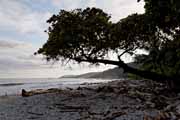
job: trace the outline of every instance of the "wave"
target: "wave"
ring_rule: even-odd
[[[24,85],[24,83],[7,83],[5,84],[0,84],[1,87],[14,86],[20,85]]]

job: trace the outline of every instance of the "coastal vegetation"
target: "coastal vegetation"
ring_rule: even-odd
[[[115,65],[121,68],[126,72],[137,75],[143,78],[165,83],[168,83],[169,86],[178,90],[180,86],[180,27],[179,29],[180,21],[180,1],[176,0],[144,0],[145,4],[145,13],[141,14],[132,14],[122,19],[115,23],[110,20],[110,15],[106,13],[102,10],[98,8],[77,9],[69,11],[61,10],[58,15],[54,15],[47,21],[50,25],[47,31],[46,31],[49,37],[46,43],[38,50],[36,54],[43,54],[47,60],[75,61],[79,63],[84,62],[88,62],[92,64],[99,64],[99,63]],[[134,57],[135,62],[141,65],[141,67],[137,68],[130,67],[121,59],[124,54],[128,54]],[[115,54],[117,56],[117,60],[112,60],[110,57],[111,54]],[[137,50],[142,50],[147,52],[149,54],[138,54]],[[140,0],[136,1],[139,2]]]
[[[78,63],[87,62],[93,65],[106,64],[115,65],[115,68],[100,72],[86,73],[87,74],[62,76],[61,78],[22,78],[0,79],[0,120],[27,120],[31,119],[40,120],[180,120],[180,30],[180,0],[141,0],[137,0],[137,4],[142,1],[145,3],[145,12],[141,14],[134,13],[116,22],[111,21],[111,16],[98,8],[75,9],[70,11],[62,10],[57,14],[48,19],[49,27],[46,31],[48,35],[48,41],[34,54],[42,54],[49,61],[60,61],[63,63],[71,62],[73,61]],[[47,2],[39,2],[32,5],[33,12],[42,5],[43,11],[48,8],[45,4],[53,2],[56,6],[58,1],[45,0]],[[19,13],[20,4],[18,4],[18,10],[15,9],[15,1],[9,0],[11,4],[4,0],[10,6],[5,14],[9,15],[11,8]],[[47,70],[46,65],[38,63],[39,67],[35,68],[37,74],[42,74],[41,68]],[[135,60],[130,63],[125,63],[128,61],[123,61],[123,57],[128,54]],[[31,73],[29,67],[22,68],[22,76]],[[4,43],[0,47],[8,50],[15,45]],[[31,57],[21,57],[16,55],[23,63],[27,59],[31,59]],[[29,14],[25,14],[33,17],[40,16],[39,11],[37,15]],[[28,27],[30,27],[31,19],[28,19]],[[20,13],[17,18],[24,18]],[[28,11],[25,5],[22,10]],[[28,7],[31,3],[24,2]],[[22,25],[23,21],[15,25]],[[4,64],[11,67],[11,63],[7,61],[10,64]],[[100,1],[96,0],[100,3],[109,1]],[[28,49],[24,43],[23,48]],[[19,67],[24,67],[18,63]],[[11,73],[11,69],[6,69]],[[12,22],[7,19],[9,24]],[[132,0],[127,1],[123,0],[130,3]],[[8,17],[10,19],[17,17]],[[16,51],[21,50],[25,49],[17,49]],[[59,2],[63,4],[63,0]],[[39,22],[36,24],[31,24],[36,26]],[[12,37],[10,32],[8,35]],[[7,71],[7,75],[11,75]],[[52,4],[47,4],[49,7]],[[51,74],[47,71],[46,74]],[[25,50],[23,53],[27,54]]]

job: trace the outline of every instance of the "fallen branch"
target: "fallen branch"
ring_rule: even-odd
[[[30,114],[37,115],[40,116],[44,114],[40,113],[28,112]]]
[[[89,106],[67,106],[63,105],[65,106],[59,106],[58,108],[65,110],[84,110],[85,108],[85,110],[89,109]],[[57,103],[56,105],[58,105]]]
[[[120,112],[122,111],[117,112],[111,113],[112,114],[103,119],[104,120],[114,120],[115,118],[126,114],[126,112]]]

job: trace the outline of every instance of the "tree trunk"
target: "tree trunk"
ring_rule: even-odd
[[[167,82],[170,86],[170,87],[179,91],[180,91],[180,81],[178,77],[172,77],[161,74],[156,73],[154,72],[143,70],[142,70],[135,68],[129,66],[122,61],[105,60],[103,59],[92,59],[88,58],[90,59],[75,59],[76,61],[81,62],[99,63],[114,65],[118,66],[119,67],[124,69],[124,71],[129,73],[134,74],[146,79],[150,79],[157,82],[165,83]]]

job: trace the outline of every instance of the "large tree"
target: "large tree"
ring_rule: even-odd
[[[61,10],[58,15],[53,15],[47,22],[51,25],[46,32],[48,33],[49,37],[46,43],[39,49],[37,53],[42,54],[46,56],[47,60],[73,60],[79,63],[84,62],[89,62],[93,64],[100,63],[116,65],[123,68],[125,72],[132,73],[141,76],[141,77],[158,81],[173,80],[174,82],[178,82],[180,63],[179,64],[180,54],[180,43],[179,36],[180,30],[179,25],[180,5],[178,0],[145,0],[145,14],[133,14],[123,19],[116,23],[112,23],[108,14],[97,8],[87,8],[83,10],[77,9],[70,11]],[[153,67],[157,69],[160,65],[161,73],[156,69],[150,69],[150,67],[146,67],[143,69],[138,69],[130,67],[121,60],[121,56],[127,53],[136,57],[136,61],[142,64],[147,66],[147,62],[157,66]],[[150,55],[136,55],[136,49],[142,49],[148,51]],[[111,60],[108,54],[113,52],[117,56],[118,60]],[[173,69],[172,71],[176,71],[170,74],[166,74],[163,70],[168,69],[166,68]],[[170,65],[166,65],[167,61],[168,62],[172,60],[174,63]],[[167,56],[170,57],[166,61]],[[174,70],[173,66],[177,67]],[[161,64],[158,64],[159,61]]]

